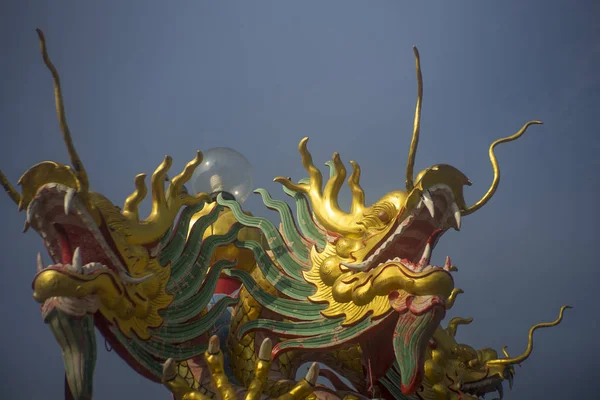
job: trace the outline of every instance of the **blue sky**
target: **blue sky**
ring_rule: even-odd
[[[361,164],[363,186],[371,203],[388,191],[403,188],[416,92],[412,44],[420,48],[424,80],[422,131],[416,163],[416,171],[440,162],[460,168],[475,184],[465,190],[468,204],[477,201],[488,188],[493,176],[486,151],[493,140],[515,133],[527,119],[542,119],[546,124],[532,127],[521,140],[497,148],[503,178],[496,196],[483,209],[464,219],[462,232],[448,232],[434,252],[433,261],[440,263],[449,254],[458,267],[455,284],[465,290],[449,316],[473,316],[474,324],[459,329],[459,340],[477,347],[508,347],[513,354],[524,350],[530,325],[555,318],[561,304],[574,305],[560,327],[538,331],[533,356],[517,370],[514,391],[506,393],[506,399],[591,398],[600,345],[593,339],[599,314],[596,297],[599,278],[595,249],[598,244],[599,132],[596,113],[600,108],[600,7],[593,1],[383,1],[161,1],[43,2],[4,0],[0,17],[0,112],[1,128],[0,167],[13,182],[30,166],[42,160],[68,161],[54,112],[51,77],[41,61],[35,27],[46,32],[50,54],[61,75],[69,124],[94,189],[120,205],[133,188],[133,177],[140,172],[151,173],[166,154],[173,156],[175,170],[194,157],[194,150],[225,146],[240,150],[254,166],[254,186],[267,188],[275,197],[286,198],[273,176],[304,177],[296,143],[306,135],[315,160],[322,164],[337,150],[346,163],[352,158]],[[35,233],[20,234],[25,217],[6,196],[0,196],[0,279],[2,376],[0,398],[62,398],[63,372],[59,351],[30,294],[36,254],[43,246]],[[105,352],[100,341],[94,394],[97,399],[168,399],[167,391],[135,374],[113,353]],[[243,206],[256,214],[273,216],[254,194]],[[341,204],[349,204],[347,190]]]

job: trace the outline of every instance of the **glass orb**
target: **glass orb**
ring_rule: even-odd
[[[194,194],[202,192],[206,192],[216,197],[217,193],[222,193],[225,198],[233,198],[240,203],[246,200],[253,188],[252,167],[248,160],[240,153],[230,148],[222,147],[205,150],[202,163],[197,167],[190,181]]]

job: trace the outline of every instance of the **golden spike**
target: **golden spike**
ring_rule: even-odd
[[[9,196],[17,205],[19,204],[21,200],[21,196],[17,190],[12,186],[6,177],[0,169],[0,183]]]
[[[134,182],[136,190],[125,200],[122,213],[124,216],[131,220],[138,221],[139,219],[139,212],[138,207],[145,197],[147,193],[147,188],[145,182],[146,174],[138,174],[135,178]]]
[[[195,196],[192,196],[187,194],[183,195],[181,191],[185,183],[189,181],[198,165],[202,162],[203,156],[201,152],[197,151],[196,157],[191,161],[187,163],[182,172],[171,179],[171,182],[167,190],[167,197],[169,202],[173,203],[180,199],[182,205],[189,205],[196,204],[200,201],[205,201],[210,199],[209,195],[205,193],[201,193]]]
[[[126,201],[126,208],[123,212],[130,220],[127,226],[127,241],[132,244],[145,244],[152,243],[160,238],[168,229],[182,206],[188,206],[211,200],[210,195],[206,193],[199,193],[193,196],[183,192],[183,186],[191,177],[195,169],[202,161],[202,153],[198,151],[195,158],[187,164],[182,172],[171,179],[165,195],[165,189],[164,184],[167,173],[172,163],[171,157],[167,156],[154,172],[151,179],[152,197],[152,209],[150,215],[144,220],[139,222],[133,217],[136,213],[134,205],[135,201],[140,202],[142,198],[139,185],[143,183],[142,175],[136,176],[136,191]]]
[[[473,322],[473,318],[467,318],[455,317],[450,320],[448,324],[446,329],[449,334],[453,337],[455,337],[458,325],[467,325]]]
[[[89,188],[89,183],[87,174],[79,157],[75,149],[67,122],[64,107],[62,94],[59,75],[56,69],[52,63],[47,53],[45,38],[43,33],[40,29],[36,29],[40,42],[41,52],[45,64],[52,74],[55,94],[55,101],[58,118],[64,141],[66,145],[70,160],[78,179],[78,192],[84,194],[88,192]]]
[[[360,185],[360,176],[361,172],[360,167],[357,163],[351,160],[350,163],[352,166],[353,170],[348,180],[348,185],[350,188],[353,200],[351,205],[350,214],[356,214],[361,213],[365,206],[365,196],[364,191]]]
[[[488,202],[494,194],[498,186],[500,178],[500,172],[497,160],[494,151],[495,146],[502,143],[506,143],[517,139],[522,136],[530,125],[537,124],[543,124],[543,121],[534,120],[526,123],[518,132],[511,136],[499,139],[492,143],[489,149],[489,157],[492,165],[494,176],[492,184],[490,188],[484,196],[475,204],[461,211],[461,215],[468,215],[478,210]]]
[[[303,138],[299,145],[303,165],[309,174],[310,182],[306,184],[294,184],[289,178],[278,176],[274,180],[291,190],[307,194],[309,198],[318,223],[328,230],[340,234],[357,234],[361,233],[361,228],[356,222],[362,218],[362,211],[364,207],[364,193],[358,183],[360,172],[357,165],[353,162],[353,172],[349,182],[352,193],[352,201],[351,212],[347,213],[340,209],[338,203],[338,195],[347,173],[339,157],[338,153],[334,153],[332,160],[332,173],[323,191],[322,186],[323,179],[320,170],[315,167],[310,153],[307,148],[308,138]]]
[[[335,152],[332,157],[334,172],[332,176],[328,181],[325,186],[323,194],[323,199],[326,204],[330,204],[331,209],[340,210],[338,202],[338,198],[339,192],[343,184],[346,177],[347,172],[344,166],[341,161],[339,154]]]
[[[502,359],[490,360],[485,363],[488,365],[510,365],[519,364],[526,360],[530,355],[533,349],[533,334],[536,329],[540,328],[553,327],[558,325],[562,320],[565,309],[572,308],[572,307],[566,305],[561,307],[558,318],[552,322],[541,323],[537,324],[530,328],[528,335],[528,343],[526,351],[522,355],[512,358],[506,357],[508,358]],[[507,355],[505,348],[504,347],[503,352]]]
[[[418,94],[415,112],[413,131],[409,152],[406,171],[406,188],[409,193],[414,187],[413,179],[414,173],[414,166],[419,138],[422,101],[423,93],[423,85],[421,68],[420,63],[420,56],[417,47],[413,45],[414,56],[415,54],[416,71],[418,87]]]

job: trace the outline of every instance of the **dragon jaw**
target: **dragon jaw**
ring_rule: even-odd
[[[160,288],[164,273],[153,273],[156,262],[149,258],[126,262],[122,259],[127,255],[119,251],[118,236],[110,233],[107,224],[97,225],[85,206],[72,189],[60,184],[46,184],[40,188],[27,209],[27,223],[41,236],[54,264],[45,268],[38,256],[38,271],[33,281],[34,298],[42,304],[51,298],[70,298],[71,312],[76,312],[77,304],[87,304],[85,298],[99,298],[98,309],[107,320],[115,320],[126,335],[131,335],[132,330],[140,337],[147,336],[146,328],[160,325],[161,318],[156,313],[160,306],[169,302],[168,295]],[[146,265],[141,266],[146,272],[138,277],[129,271],[138,271],[130,266],[139,262]],[[100,200],[101,196],[92,194],[100,209],[104,208]]]

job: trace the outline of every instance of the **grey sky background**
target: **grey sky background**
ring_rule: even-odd
[[[174,172],[195,156],[193,151],[226,145],[244,153],[254,166],[254,186],[267,188],[277,198],[287,197],[271,179],[277,175],[305,177],[296,145],[306,135],[315,161],[322,165],[337,150],[346,163],[352,158],[361,164],[363,185],[370,203],[389,191],[403,188],[406,158],[411,135],[416,89],[412,44],[420,48],[424,81],[422,132],[415,171],[437,163],[449,163],[464,172],[475,184],[464,191],[470,205],[486,193],[492,178],[487,146],[496,139],[515,133],[528,119],[543,119],[544,126],[533,126],[521,140],[497,147],[502,179],[497,195],[481,210],[463,219],[463,231],[446,233],[434,252],[433,262],[441,263],[448,254],[458,267],[455,284],[465,290],[449,316],[475,317],[472,325],[459,328],[459,340],[479,348],[507,346],[512,355],[524,351],[528,330],[533,323],[555,320],[561,304],[573,305],[561,326],[537,331],[533,356],[517,370],[514,391],[506,393],[505,399],[590,399],[597,383],[599,274],[597,266],[600,145],[597,113],[600,109],[600,6],[594,1],[409,1],[158,1],[46,2],[5,0],[0,7],[0,119],[1,123],[0,166],[13,184],[28,167],[43,160],[69,162],[55,116],[51,78],[41,59],[35,27],[45,31],[52,60],[61,73],[68,120],[93,188],[120,206],[132,189],[135,174],[152,172],[166,154],[174,157]],[[37,252],[44,248],[35,233],[20,234],[25,217],[5,195],[0,195],[0,325],[0,399],[62,399],[63,367],[58,348],[30,293]],[[100,341],[94,394],[96,399],[168,399],[167,390],[138,376]],[[274,216],[254,194],[243,206],[258,215]],[[347,190],[341,204],[349,204]]]

